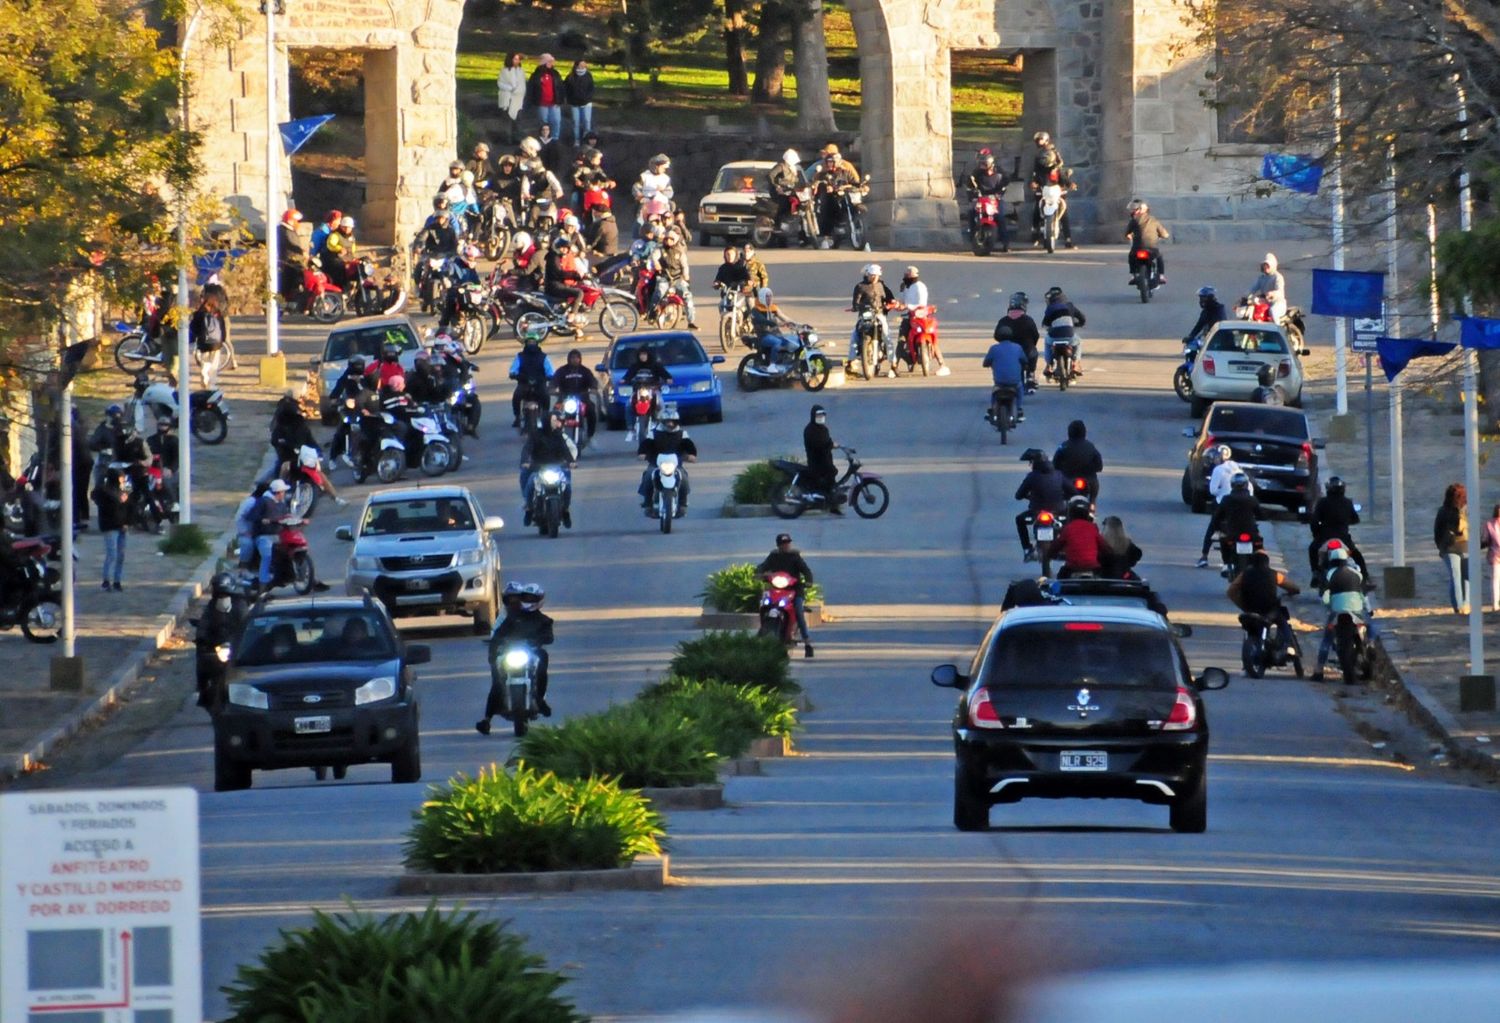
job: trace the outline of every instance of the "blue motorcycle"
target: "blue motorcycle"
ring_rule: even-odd
[[[1176,369],[1173,376],[1173,387],[1178,397],[1185,402],[1191,402],[1194,395],[1191,373],[1202,344],[1202,338],[1189,337],[1182,340],[1182,362]]]

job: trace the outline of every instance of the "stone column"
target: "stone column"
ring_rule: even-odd
[[[366,51],[364,55],[364,159],[366,182],[365,202],[362,213],[361,239],[374,244],[399,244],[403,241],[397,235],[397,191],[401,148],[399,98],[400,85],[398,51],[393,48]]]

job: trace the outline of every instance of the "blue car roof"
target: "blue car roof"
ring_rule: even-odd
[[[631,353],[644,346],[657,350],[658,356],[669,371],[675,367],[710,366],[710,358],[694,334],[683,331],[665,331],[625,335],[615,340],[608,351],[606,362],[612,372],[623,372],[629,365],[616,365],[622,354]]]

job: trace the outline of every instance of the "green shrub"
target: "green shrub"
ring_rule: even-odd
[[[758,610],[765,584],[751,563],[736,563],[711,573],[706,577],[704,590],[697,594],[713,610],[724,613],[752,613]],[[820,603],[822,599],[822,589],[817,583],[806,585],[805,598],[808,603]]]
[[[732,483],[731,494],[732,502],[738,504],[766,504],[770,502],[772,493],[776,485],[786,480],[785,474],[775,468],[768,459],[751,463],[736,475]]]
[[[379,919],[358,912],[330,915],[315,910],[311,927],[281,931],[280,942],[263,950],[256,963],[239,966],[235,982],[223,988],[233,1014],[229,1023],[445,1023],[456,1020],[483,1020],[487,1023],[584,1023],[587,1019],[558,994],[566,980],[500,924],[478,920],[475,913],[442,915],[431,904],[423,914],[399,913]]]
[[[686,720],[654,712],[650,707],[636,703],[613,706],[606,712],[571,718],[562,725],[535,727],[517,744],[512,759],[565,778],[611,777],[623,788],[676,787],[712,782],[716,777],[717,756],[703,733]]]
[[[748,685],[785,693],[799,692],[801,688],[791,677],[786,650],[777,638],[741,631],[709,631],[698,638],[680,643],[669,665],[669,672],[674,675],[701,680],[715,680],[733,685]]]
[[[662,821],[637,792],[625,791],[615,780],[593,777],[562,777],[521,763],[510,773],[493,764],[475,778],[460,774],[445,786],[433,788],[408,831],[404,857],[409,868],[440,873],[492,873],[611,868],[629,865],[637,856],[661,853]]]
[[[207,535],[201,527],[195,523],[179,524],[172,525],[167,536],[158,542],[157,547],[163,554],[203,557],[211,553],[213,549]]]
[[[789,736],[798,727],[796,711],[785,698],[775,692],[750,686],[737,686],[715,681],[704,681],[668,676],[660,682],[647,687],[637,699],[659,716],[689,721],[705,738],[719,757],[732,758],[743,756],[754,740],[764,736]]]

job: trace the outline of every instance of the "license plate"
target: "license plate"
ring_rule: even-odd
[[[1253,553],[1253,543],[1249,542],[1236,542],[1236,553],[1243,555],[1247,555]]]
[[[299,717],[294,720],[294,732],[299,735],[310,734],[326,733],[331,731],[331,716],[310,716],[308,717]]]
[[[1258,374],[1262,364],[1256,363],[1236,362],[1230,364],[1233,370],[1237,373],[1251,375]]]
[[[1108,754],[1100,751],[1062,751],[1060,755],[1059,767],[1061,771],[1108,771]]]
[[[431,589],[431,584],[429,580],[423,579],[411,579],[406,582],[406,589],[409,591],[425,591]]]
[[[1054,539],[1054,530],[1051,528],[1039,528],[1036,533],[1038,541],[1050,541]]]

